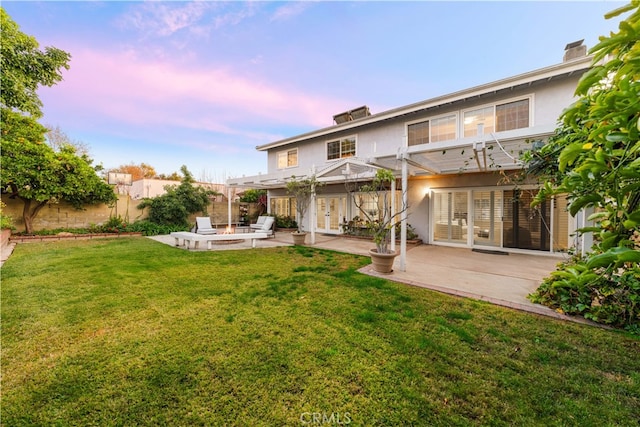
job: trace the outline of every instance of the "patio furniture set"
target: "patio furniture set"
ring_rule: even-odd
[[[251,240],[252,248],[256,248],[256,240],[269,238],[274,236],[273,230],[276,218],[268,216],[260,216],[255,224],[251,224],[248,228],[242,230],[247,232],[238,233],[238,228],[232,233],[225,232],[219,233],[217,228],[213,227],[209,217],[196,217],[196,226],[193,232],[173,232],[169,234],[175,238],[175,246],[184,246],[188,249],[198,249],[200,242],[207,242],[207,250],[211,250],[213,242]]]

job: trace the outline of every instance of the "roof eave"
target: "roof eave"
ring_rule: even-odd
[[[316,130],[256,147],[257,151],[264,151],[317,137],[323,136],[373,123],[390,119],[425,109],[470,98],[476,97],[508,88],[564,75],[569,75],[590,68],[593,60],[593,55],[580,58],[529,72],[460,91],[426,100],[344,123]]]

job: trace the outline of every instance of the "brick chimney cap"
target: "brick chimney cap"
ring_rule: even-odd
[[[570,43],[568,43],[565,48],[565,50],[567,50],[581,46],[584,41],[584,39],[583,39]]]

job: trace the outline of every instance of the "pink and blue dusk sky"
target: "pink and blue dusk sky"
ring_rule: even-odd
[[[70,67],[58,85],[38,91],[44,104],[43,124],[61,127],[72,139],[86,143],[95,162],[109,168],[134,162],[151,164],[158,173],[171,174],[185,164],[197,179],[220,182],[227,178],[268,172],[266,153],[256,151],[256,146],[332,125],[332,115],[367,104],[373,114],[562,62],[565,44],[584,38],[588,49],[596,44],[598,37],[617,30],[621,17],[605,20],[604,14],[626,3],[603,1],[528,2],[518,1],[433,2],[331,1],[306,2],[230,1],[161,2],[85,1],[63,2],[3,1],[2,6],[25,33],[36,37],[41,47],[54,46],[72,54]]]

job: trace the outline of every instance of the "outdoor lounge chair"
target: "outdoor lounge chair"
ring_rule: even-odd
[[[209,217],[196,217],[196,224],[195,231],[197,234],[208,235],[213,234],[217,234],[217,229],[212,227],[211,221]]]
[[[270,216],[260,216],[255,224],[250,224],[250,230],[253,232],[261,232],[266,233],[270,236],[274,236],[273,231],[274,226],[275,222],[275,218]]]
[[[265,221],[268,216],[259,216],[257,219],[256,223],[248,225],[250,226],[251,231],[260,230],[262,227]]]

